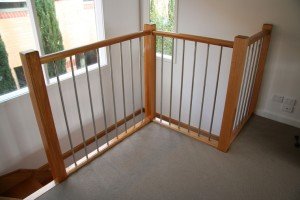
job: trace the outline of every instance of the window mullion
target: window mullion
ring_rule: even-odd
[[[26,0],[30,17],[31,22],[35,41],[37,50],[39,51],[41,55],[44,55],[44,51],[42,41],[40,28],[39,21],[37,16],[35,4],[34,0]],[[49,81],[49,77],[47,67],[46,65],[43,65],[43,72],[47,86],[50,82]]]
[[[94,0],[95,8],[94,6],[95,12],[95,18],[97,35],[97,39],[100,40],[100,41],[105,39],[105,35],[104,18],[103,5],[102,0]],[[106,65],[107,63],[106,48],[101,48],[99,52],[100,59],[103,65]]]

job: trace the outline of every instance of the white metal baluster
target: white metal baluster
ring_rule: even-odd
[[[193,65],[192,80],[191,90],[190,103],[189,113],[188,128],[188,133],[190,130],[191,119],[192,109],[193,95],[194,87],[195,71],[196,60],[197,46],[197,42],[195,42],[194,45],[194,58]]]
[[[70,131],[67,117],[66,112],[64,100],[62,92],[61,85],[58,72],[57,70],[57,66],[55,61],[53,62],[54,64],[54,68],[57,80],[59,92],[62,105],[64,118],[67,130],[68,137],[70,146],[71,148],[73,161],[75,165],[76,167],[77,165],[75,155],[73,144]]]
[[[88,90],[90,105],[91,112],[92,118],[93,129],[94,133],[95,141],[97,149],[98,153],[99,152],[99,148],[98,139],[96,131],[96,127],[95,122],[94,112],[92,98],[90,85],[90,81],[89,76],[88,67],[85,61],[85,68],[87,79]],[[85,54],[82,55],[85,57]]]
[[[71,69],[73,82],[75,94],[76,101],[78,114],[79,118],[81,133],[83,141],[84,149],[87,160],[88,159],[88,155],[86,142],[83,126],[82,121],[80,108],[78,96],[76,81],[74,73],[74,69],[72,60],[72,56],[70,57]]]
[[[200,136],[201,128],[202,118],[203,114],[203,110],[205,95],[206,86],[207,72],[208,67],[209,55],[210,46],[208,43],[207,48],[206,62],[205,67],[204,78],[202,90],[202,98],[201,105],[200,116],[198,128],[198,136]]]
[[[182,67],[181,80],[181,84],[180,95],[179,116],[178,124],[178,128],[180,128],[181,118],[182,101],[183,84],[184,72],[184,66],[185,50],[185,40],[183,40],[183,44],[182,59]]]
[[[104,121],[105,130],[106,142],[108,146],[109,144],[109,140],[108,136],[107,123],[106,114],[105,105],[103,89],[102,76],[101,64],[100,62],[99,51],[100,50],[96,49],[96,54],[98,66],[99,74],[99,78],[101,93],[101,101],[103,113]]]
[[[120,54],[121,70],[121,74],[122,86],[123,102],[123,111],[125,123],[125,132],[127,132],[127,127],[126,112],[126,105],[125,96],[124,81],[124,71],[123,60],[122,45],[122,41],[120,44]]]
[[[218,91],[219,79],[220,74],[220,70],[221,66],[222,58],[223,47],[221,46],[220,54],[219,59],[218,69],[217,74],[217,80],[215,90],[214,96],[214,100],[212,114],[210,126],[209,131],[209,140],[211,140],[212,132],[212,128],[214,120],[215,108]]]

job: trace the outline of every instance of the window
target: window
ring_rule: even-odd
[[[20,0],[10,1],[4,0],[0,0],[0,10],[13,11],[21,10],[26,9],[27,5],[26,4],[26,0]]]
[[[22,66],[18,66],[20,67],[15,67],[14,69],[17,77],[18,83],[20,88],[26,87],[27,85],[25,78],[24,72]]]
[[[41,55],[47,54],[88,44],[104,39],[104,33],[102,7],[101,1],[95,0],[4,0],[0,0],[0,101],[3,101],[2,95],[27,86],[24,77],[23,69],[21,67],[21,61],[19,57],[19,52],[31,49],[35,49],[41,52]],[[89,69],[97,63],[95,52],[88,52],[83,55],[77,55],[73,57],[76,69],[82,68],[88,65]],[[57,62],[56,63],[60,75],[71,73],[71,67],[69,59],[65,59]],[[55,73],[52,62],[44,66],[46,83],[51,83],[55,82]],[[102,48],[99,53],[101,58],[101,65],[107,65],[105,48]]]
[[[96,52],[94,51],[90,51],[88,52],[87,52],[83,54],[76,55],[75,58],[77,69],[83,68],[83,67],[92,65],[97,63],[97,59]]]
[[[0,66],[0,76],[3,78],[0,82],[0,95],[2,95],[16,90],[21,88],[23,84],[19,84],[17,72],[14,68],[21,66],[21,61],[19,56],[19,52],[30,49],[36,49],[34,34],[32,28],[32,23],[29,14],[29,10],[26,2],[22,1],[23,10],[12,10],[13,6],[21,2],[11,1],[0,1]],[[7,6],[10,5],[10,7]]]
[[[176,0],[150,0],[150,9],[149,7],[150,15],[150,23],[152,23],[156,24],[157,31],[158,30],[171,32],[175,32],[176,27],[175,18],[175,4]],[[172,40],[169,38],[165,38],[164,41],[164,54],[171,56],[172,54]],[[161,53],[161,49],[162,41],[161,37],[157,37],[157,44],[156,48],[157,52]]]

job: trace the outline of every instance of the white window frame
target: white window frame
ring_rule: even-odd
[[[40,53],[40,55],[44,55],[44,51],[42,46],[41,33],[39,27],[39,23],[36,12],[34,0],[7,0],[7,2],[11,2],[15,1],[26,2],[28,8],[29,16],[31,22],[33,34],[35,42],[35,47]],[[94,0],[95,8],[95,23],[97,34],[97,40],[100,41],[105,39],[104,15],[103,10],[103,4],[102,0]],[[5,102],[12,99],[23,95],[28,93],[28,86],[8,93],[6,94],[0,95],[0,103]],[[107,52],[106,48],[102,48],[99,50],[100,62],[101,62],[100,67],[108,67]],[[57,84],[56,76],[55,78],[49,78],[46,67],[43,64],[43,72],[46,84],[46,85],[50,85]],[[85,67],[81,69],[78,69],[74,71],[75,76],[81,75],[86,73]],[[60,76],[60,78],[63,82],[63,80],[70,79],[72,76],[71,72],[69,72]],[[98,64],[93,64],[88,66],[88,71],[92,71],[98,69]],[[81,2],[85,3],[84,1]]]
[[[145,8],[144,9],[140,9],[140,12],[144,13],[140,16],[144,19],[140,21],[142,21],[145,23],[150,23],[150,0],[140,0],[144,3],[143,4],[141,7]],[[177,33],[178,31],[178,16],[179,0],[175,0],[175,12],[174,10],[175,23],[174,32]],[[174,57],[173,61],[175,65],[177,62],[177,42],[175,39],[174,44]],[[169,64],[172,60],[172,55],[170,55],[164,54],[164,62],[169,62]],[[162,53],[156,53],[156,58],[157,60],[161,60],[162,55],[160,54]]]

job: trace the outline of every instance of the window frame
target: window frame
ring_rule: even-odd
[[[144,4],[144,8],[146,12],[143,12],[143,19],[144,23],[150,23],[150,1],[152,0],[144,0],[145,6]],[[175,8],[174,12],[175,23],[174,32],[177,33],[178,33],[178,16],[179,0],[175,0]],[[177,42],[178,41],[174,40],[174,57],[173,61],[175,65],[177,62]],[[170,55],[164,54],[164,62],[166,62],[171,63],[172,59],[172,55]],[[156,59],[160,61],[162,56],[160,52],[159,54],[157,51],[156,55]]]
[[[3,11],[10,12],[23,11],[27,9],[23,7],[19,7],[21,8],[10,8],[0,9],[0,11]],[[26,0],[0,0],[0,3],[27,3]]]
[[[17,1],[22,1],[26,2],[27,7],[32,30],[35,44],[34,45],[36,50],[40,52],[40,56],[45,55],[44,50],[42,45],[41,34],[39,26],[39,23],[35,7],[35,3],[34,0],[15,0]],[[96,29],[97,41],[105,40],[104,12],[103,11],[103,0],[94,0],[95,23]],[[15,91],[0,95],[0,103],[2,103],[18,97],[28,93],[28,87],[17,88]],[[108,67],[107,49],[102,47],[99,51],[100,62],[100,67]],[[58,83],[56,77],[49,78],[46,65],[42,65],[44,77],[47,86],[53,85]],[[59,76],[61,80],[66,80],[72,78],[71,71],[66,73]],[[87,66],[89,72],[98,69],[98,63],[92,64]],[[76,76],[78,76],[86,73],[85,67],[74,71]],[[83,4],[89,1],[82,1]]]

